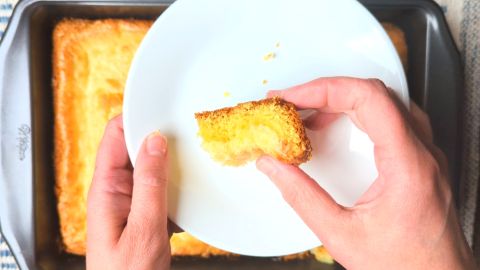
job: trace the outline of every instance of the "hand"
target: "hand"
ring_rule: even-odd
[[[361,129],[366,132],[374,144],[375,161],[378,172],[378,177],[366,193],[362,195],[353,207],[344,207],[336,203],[328,193],[298,167],[284,164],[270,157],[262,157],[257,162],[257,167],[269,177],[282,193],[284,198],[317,236],[335,259],[347,269],[475,269],[473,256],[464,238],[457,219],[447,175],[447,167],[446,160],[440,150],[433,145],[432,132],[426,115],[413,105],[412,110],[414,116],[409,116],[406,110],[394,97],[381,81],[349,78],[323,78],[282,91],[271,91],[269,96],[278,96],[295,104],[300,108],[316,109],[318,113],[306,122],[312,127],[324,126],[340,114],[346,114]]]
[[[167,213],[166,190],[168,177],[167,172],[168,165],[167,144],[166,139],[158,133],[152,133],[145,141],[140,149],[134,171],[131,165],[126,148],[121,117],[115,117],[108,125],[98,151],[95,171],[91,187],[88,195],[87,218],[87,268],[92,269],[168,269],[170,264],[170,253]]]

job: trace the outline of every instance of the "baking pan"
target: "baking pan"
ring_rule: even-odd
[[[0,47],[0,148],[0,226],[22,269],[81,269],[85,267],[84,257],[63,253],[61,248],[54,192],[53,151],[53,115],[51,77],[52,30],[55,22],[64,17],[93,18],[131,18],[154,19],[162,13],[172,1],[151,0],[135,1],[54,1],[22,0],[15,9],[11,21]],[[381,21],[392,22],[405,32],[409,49],[407,75],[411,98],[427,112],[431,119],[436,143],[447,155],[455,197],[458,201],[460,138],[459,108],[463,85],[460,59],[446,26],[441,9],[429,0],[366,0],[361,2]],[[240,257],[235,259],[181,259],[173,261],[171,269],[342,269],[337,265],[332,266],[319,263],[312,259],[302,261],[284,262],[267,258]]]

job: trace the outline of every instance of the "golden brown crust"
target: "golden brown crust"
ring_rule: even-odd
[[[289,261],[300,260],[304,260],[309,258],[312,257],[311,253],[307,251],[305,252],[298,253],[282,256],[281,259],[283,261]]]
[[[174,233],[170,239],[171,251],[172,256],[177,257],[183,257],[187,256],[192,257],[197,257],[208,258],[214,256],[223,256],[227,257],[238,256],[238,255],[216,248],[205,243],[195,238],[191,235],[185,232],[180,233]]]
[[[328,252],[324,246],[320,246],[310,250],[310,253],[314,256],[317,261],[327,264],[333,264],[334,262],[334,260]]]
[[[209,121],[212,122],[224,123],[229,122],[229,118],[239,114],[244,114],[249,111],[254,111],[261,107],[267,107],[272,108],[284,119],[283,124],[288,125],[294,129],[293,135],[299,137],[298,142],[294,143],[289,139],[283,140],[297,145],[289,145],[286,149],[301,149],[301,151],[290,152],[283,155],[274,155],[274,157],[284,162],[297,165],[308,161],[311,157],[312,149],[304,128],[303,123],[296,110],[295,105],[278,97],[271,98],[268,98],[257,101],[252,101],[238,104],[237,106],[218,109],[218,110],[195,113],[195,117],[197,120],[201,129],[202,123]],[[243,158],[237,163],[227,163],[227,165],[242,165],[244,158]],[[209,127],[215,129],[215,124]]]
[[[135,20],[94,20],[66,19],[59,22],[56,26],[53,33],[53,79],[54,117],[54,155],[57,203],[60,221],[60,229],[64,245],[67,252],[81,255],[85,253],[86,217],[86,196],[93,173],[96,151],[99,142],[106,122],[121,111],[123,88],[131,59],[141,40],[149,28],[152,22]]]
[[[387,33],[393,44],[401,60],[403,66],[406,71],[408,67],[408,52],[406,40],[404,33],[400,28],[390,23],[383,22],[382,25]]]

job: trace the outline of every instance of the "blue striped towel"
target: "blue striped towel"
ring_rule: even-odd
[[[2,37],[5,30],[14,7],[18,0],[1,0],[0,3],[0,38]]]
[[[0,269],[3,270],[14,270],[19,269],[14,257],[10,251],[8,246],[6,242],[4,240],[1,234],[0,235]]]

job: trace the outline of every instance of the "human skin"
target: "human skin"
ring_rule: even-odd
[[[334,259],[348,269],[476,269],[474,259],[459,225],[448,179],[447,163],[443,154],[433,143],[433,138],[428,117],[413,103],[410,114],[381,81],[341,77],[319,79],[281,91],[271,91],[268,96],[278,96],[293,103],[300,109],[315,109],[318,113],[306,120],[308,128],[323,128],[340,115],[345,114],[374,142],[374,154],[378,176],[372,185],[351,208],[338,205],[321,186],[298,167],[282,163],[268,156],[257,159],[257,168],[267,175],[280,190],[284,198],[322,242]]]
[[[132,168],[126,148],[121,117],[117,117],[110,121],[107,127],[98,152],[95,171],[87,202],[87,249],[86,260],[88,269],[170,269],[170,251],[168,227],[166,193],[168,174],[168,163],[167,142],[164,136],[156,131],[147,137],[140,150],[137,159],[135,169]]]
[[[269,157],[262,157],[257,162],[257,167],[269,176],[282,193],[285,199],[319,238],[336,260],[348,269],[475,269],[473,256],[467,245],[458,223],[446,171],[447,165],[444,156],[434,144],[427,116],[413,104],[409,114],[380,81],[349,78],[323,78],[282,91],[272,91],[269,96],[277,96],[294,103],[300,108],[313,108],[319,112],[306,121],[307,126],[313,129],[323,128],[342,114],[348,115],[358,127],[367,133],[374,143],[375,160],[379,175],[369,190],[351,208],[340,206],[312,179],[297,167],[284,164]],[[168,154],[165,138],[157,132],[150,135],[141,148],[134,171],[130,163],[125,144],[121,116],[109,122],[99,148],[94,178],[88,197],[87,222],[87,269],[169,269],[170,254],[166,200]]]

